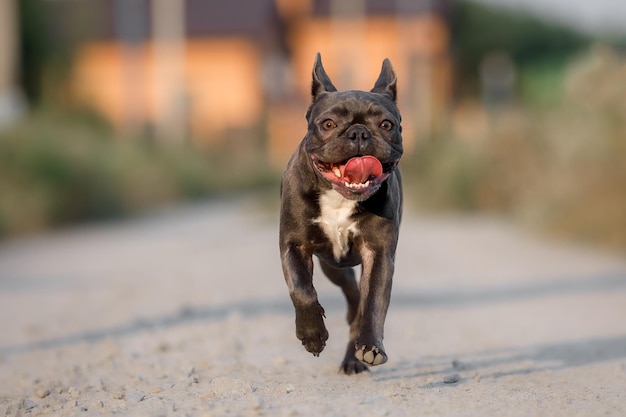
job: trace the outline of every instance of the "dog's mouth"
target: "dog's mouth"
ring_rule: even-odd
[[[347,193],[354,194],[368,194],[376,190],[387,178],[395,168],[398,162],[396,161],[383,163],[373,156],[369,155],[353,157],[343,161],[335,163],[324,162],[314,157],[313,158],[314,165],[323,176],[332,183],[335,188],[343,194]]]

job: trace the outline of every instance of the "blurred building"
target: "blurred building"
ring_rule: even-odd
[[[97,109],[116,125],[134,128],[151,129],[173,112],[183,119],[181,134],[198,139],[217,137],[216,133],[232,127],[244,127],[256,124],[263,109],[264,89],[260,75],[268,57],[287,54],[281,44],[281,23],[272,0],[230,0],[226,2],[209,2],[202,0],[100,0],[101,16],[100,29],[93,41],[85,42],[76,55],[73,85],[77,99]],[[169,91],[164,91],[164,85],[170,85]]]
[[[433,133],[441,125],[450,93],[449,32],[447,22],[447,0],[231,0],[224,2],[210,2],[203,0],[91,0],[98,9],[99,23],[96,35],[78,49],[71,78],[75,99],[95,108],[115,125],[127,129],[155,130],[155,134],[177,139],[184,137],[199,142],[216,141],[228,130],[266,132],[270,154],[278,161],[284,160],[302,137],[305,129],[304,114],[309,101],[311,70],[315,52],[321,52],[326,69],[339,89],[367,89],[372,87],[384,58],[390,57],[399,78],[399,102],[404,115],[405,137],[408,149],[416,135]]]

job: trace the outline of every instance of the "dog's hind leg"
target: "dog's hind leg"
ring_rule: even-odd
[[[368,370],[368,366],[355,358],[355,342],[357,338],[360,325],[360,313],[359,309],[360,295],[359,287],[356,278],[354,269],[350,268],[336,268],[332,266],[320,259],[320,264],[321,268],[330,281],[340,287],[346,299],[348,307],[347,312],[347,321],[350,326],[350,334],[345,356],[340,367],[340,371],[349,374],[359,373]]]

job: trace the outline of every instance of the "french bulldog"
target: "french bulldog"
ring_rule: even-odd
[[[324,323],[325,313],[319,302],[313,283],[313,254],[317,257],[323,273],[341,289],[347,301],[347,318],[350,328],[348,346],[339,372],[354,374],[368,370],[368,366],[384,364],[388,358],[383,345],[384,323],[390,300],[396,250],[402,211],[402,185],[398,164],[403,152],[401,118],[396,102],[396,76],[389,59],[384,60],[380,74],[371,91],[337,91],[324,69],[318,52],[313,68],[312,102],[306,113],[308,131],[288,162],[281,181],[281,197],[279,243],[283,272],[295,310],[296,335],[306,350],[316,356],[322,352],[329,335]],[[360,281],[356,279],[354,266],[362,265]]]

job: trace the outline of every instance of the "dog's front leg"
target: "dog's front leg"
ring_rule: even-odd
[[[296,336],[302,343],[306,350],[315,356],[319,356],[323,349],[328,338],[328,333],[324,323],[324,310],[320,304],[312,281],[313,265],[312,255],[305,250],[302,246],[291,244],[281,248],[282,267],[289,291],[295,310]]]
[[[394,254],[384,250],[373,250],[364,246],[361,251],[363,270],[360,283],[361,298],[360,305],[361,320],[359,334],[355,346],[356,350],[355,355],[357,359],[369,365],[379,365],[385,363],[387,359],[383,344],[384,323],[390,301],[394,263]]]

